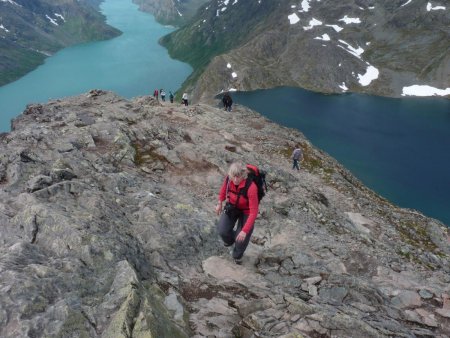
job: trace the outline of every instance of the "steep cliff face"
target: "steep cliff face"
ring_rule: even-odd
[[[201,10],[190,24],[166,37],[162,42],[169,48],[171,55],[191,63],[198,70],[187,83],[194,91],[196,97],[206,97],[231,88],[246,90],[284,85],[295,86],[327,93],[339,93],[347,91],[360,92],[394,97],[402,95],[405,88],[415,85],[426,85],[443,90],[450,87],[450,12],[443,2],[413,1],[349,1],[295,1],[291,0],[271,1],[232,1],[214,0]]]
[[[162,23],[178,26],[182,25],[189,21],[194,15],[200,6],[209,1],[207,0],[133,0],[133,2],[139,5],[141,10],[146,11],[154,15],[157,20]]]
[[[61,0],[53,1],[33,0],[23,0],[11,1],[0,1],[0,85],[13,81],[43,62],[45,58],[60,49],[73,44],[89,41],[110,38],[119,34],[119,31],[106,25],[105,19],[94,6],[98,5],[99,1],[95,0],[84,1],[73,1]]]
[[[149,96],[127,101],[111,93],[93,90],[85,95],[28,107],[13,123],[13,131],[0,137],[0,311],[0,337],[186,337],[190,336],[245,337],[446,337],[450,335],[450,264],[449,233],[445,226],[417,212],[398,208],[366,188],[333,159],[313,147],[299,132],[276,125],[248,109],[236,106],[232,113],[202,104],[188,107],[159,103]],[[258,165],[268,171],[269,192],[261,203],[253,237],[242,266],[236,266],[216,235],[214,208],[219,188],[230,163],[237,159]],[[289,157],[296,142],[301,143],[305,156],[301,172],[292,171]]]

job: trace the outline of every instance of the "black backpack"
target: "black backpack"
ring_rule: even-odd
[[[258,191],[258,201],[260,202],[265,195],[267,191],[266,176],[266,172],[262,170],[260,170],[257,166],[248,164],[246,166],[248,171],[248,175],[245,187],[243,193],[246,198],[247,198],[247,193],[248,189],[252,182],[256,184]]]

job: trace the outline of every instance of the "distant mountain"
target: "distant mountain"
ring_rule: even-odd
[[[439,93],[450,94],[450,23],[450,10],[444,6],[449,3],[441,0],[429,2],[424,0],[305,0],[301,1],[285,0],[272,1],[214,0],[203,6],[189,24],[161,40],[172,56],[190,63],[196,69],[184,86],[192,91],[194,98],[207,97],[228,89],[248,90],[286,85],[295,86],[326,93],[358,92],[397,97],[414,85],[425,85],[440,89],[448,89]]]
[[[46,57],[67,46],[78,43],[109,38],[121,34],[118,30],[106,25],[104,16],[99,13],[96,7],[102,1],[96,0],[82,0],[78,1],[66,0],[0,0],[0,85],[13,81],[42,63]]]
[[[209,0],[133,0],[134,3],[138,4],[141,10],[151,13],[155,16],[156,20],[164,24],[171,24],[177,26],[184,24],[192,18],[200,6]]]

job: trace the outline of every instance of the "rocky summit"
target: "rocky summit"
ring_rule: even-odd
[[[12,122],[12,132],[1,135],[0,162],[0,290],[0,337],[13,337],[370,337],[448,337],[450,333],[450,264],[449,231],[444,225],[417,212],[396,207],[364,186],[336,161],[310,144],[300,132],[276,125],[254,112],[239,106],[230,113],[203,103],[188,107],[156,101],[148,96],[128,101],[109,92],[94,90],[84,95],[30,106]],[[217,217],[214,212],[217,194],[229,164],[236,159],[257,165],[267,171],[268,193],[262,201],[252,240],[242,265],[236,266],[216,234]],[[291,170],[290,153],[298,141],[306,154],[300,172]]]

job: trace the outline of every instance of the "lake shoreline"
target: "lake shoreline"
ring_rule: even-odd
[[[450,179],[447,174],[450,163],[450,156],[446,155],[450,142],[450,103],[446,98],[389,98],[349,93],[342,96],[334,94],[324,95],[292,87],[280,87],[272,89],[232,93],[235,103],[247,106],[277,123],[300,130],[314,145],[330,154],[346,167],[367,186],[397,205],[423,212],[450,225],[450,213],[447,209],[450,193],[443,187],[450,186]],[[409,174],[405,176],[405,168]]]

